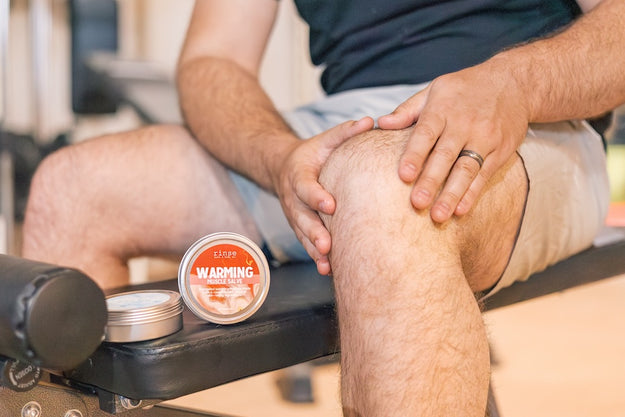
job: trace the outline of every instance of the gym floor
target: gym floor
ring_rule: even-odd
[[[587,417],[591,416],[614,417],[625,417],[625,301],[625,274],[601,282],[499,309],[485,314],[494,353],[493,384],[500,412],[503,417]],[[278,371],[249,378],[172,401],[172,405],[242,417],[288,416],[293,417],[340,417],[338,380],[339,368],[335,363],[313,367],[312,375],[314,402],[305,404],[288,403],[281,399],[277,381],[284,373]]]

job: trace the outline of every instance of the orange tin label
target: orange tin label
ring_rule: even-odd
[[[222,243],[207,248],[197,256],[189,271],[189,287],[194,297],[201,306],[211,312],[222,315],[233,314],[248,307],[253,301],[259,291],[261,279],[259,268],[253,256],[240,246]]]

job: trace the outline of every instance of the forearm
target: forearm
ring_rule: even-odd
[[[505,51],[485,63],[501,77],[508,77],[521,93],[520,104],[526,109],[529,122],[546,122],[597,116],[625,102],[625,55],[622,50],[625,43],[625,31],[622,22],[625,17],[625,2],[621,0],[605,0],[591,11],[562,32],[554,36]]]
[[[280,116],[269,98],[260,86],[256,78],[233,62],[221,58],[201,57],[186,63],[179,68],[177,82],[181,106],[186,125],[210,153],[227,166],[253,180],[266,189],[273,191],[275,181],[280,167],[286,156],[297,142],[295,135]]]

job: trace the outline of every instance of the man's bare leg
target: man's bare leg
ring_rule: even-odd
[[[113,287],[127,284],[128,276],[127,260],[132,257],[142,255],[182,255],[188,246],[201,236],[218,231],[230,231],[244,234],[259,242],[259,234],[225,170],[198,145],[184,128],[176,126],[152,126],[135,131],[102,137],[62,149],[45,160],[33,179],[24,226],[23,256],[47,262],[80,268],[104,287]]]
[[[493,180],[473,211],[465,217],[439,225],[433,223],[427,211],[415,211],[409,202],[410,186],[401,182],[397,174],[398,158],[408,136],[408,131],[372,131],[350,140],[332,155],[322,173],[321,182],[336,198],[337,208],[334,216],[324,218],[332,236],[331,263],[336,287],[342,351],[342,396],[345,415],[362,417],[379,416],[475,416],[483,417],[485,413],[489,380],[489,353],[486,333],[474,292],[485,290],[494,284],[504,269],[512,249],[523,210],[527,181],[520,158],[514,157],[498,178]]]

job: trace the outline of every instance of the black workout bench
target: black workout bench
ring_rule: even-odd
[[[240,324],[223,326],[202,322],[188,311],[184,312],[182,330],[164,338],[138,343],[101,343],[106,317],[105,297],[90,279],[78,271],[1,255],[0,260],[0,378],[0,416],[28,416],[101,417],[109,415],[166,417],[217,416],[165,407],[158,403],[253,375],[286,367],[318,358],[338,355],[339,347],[332,280],[317,274],[314,264],[301,262],[272,269],[270,292],[264,305],[252,318]],[[532,276],[528,281],[515,284],[487,300],[484,307],[489,310],[625,273],[625,229],[613,228],[600,244]],[[119,290],[158,288],[177,290],[177,280],[166,280]],[[494,401],[491,405],[491,416],[498,416]]]

